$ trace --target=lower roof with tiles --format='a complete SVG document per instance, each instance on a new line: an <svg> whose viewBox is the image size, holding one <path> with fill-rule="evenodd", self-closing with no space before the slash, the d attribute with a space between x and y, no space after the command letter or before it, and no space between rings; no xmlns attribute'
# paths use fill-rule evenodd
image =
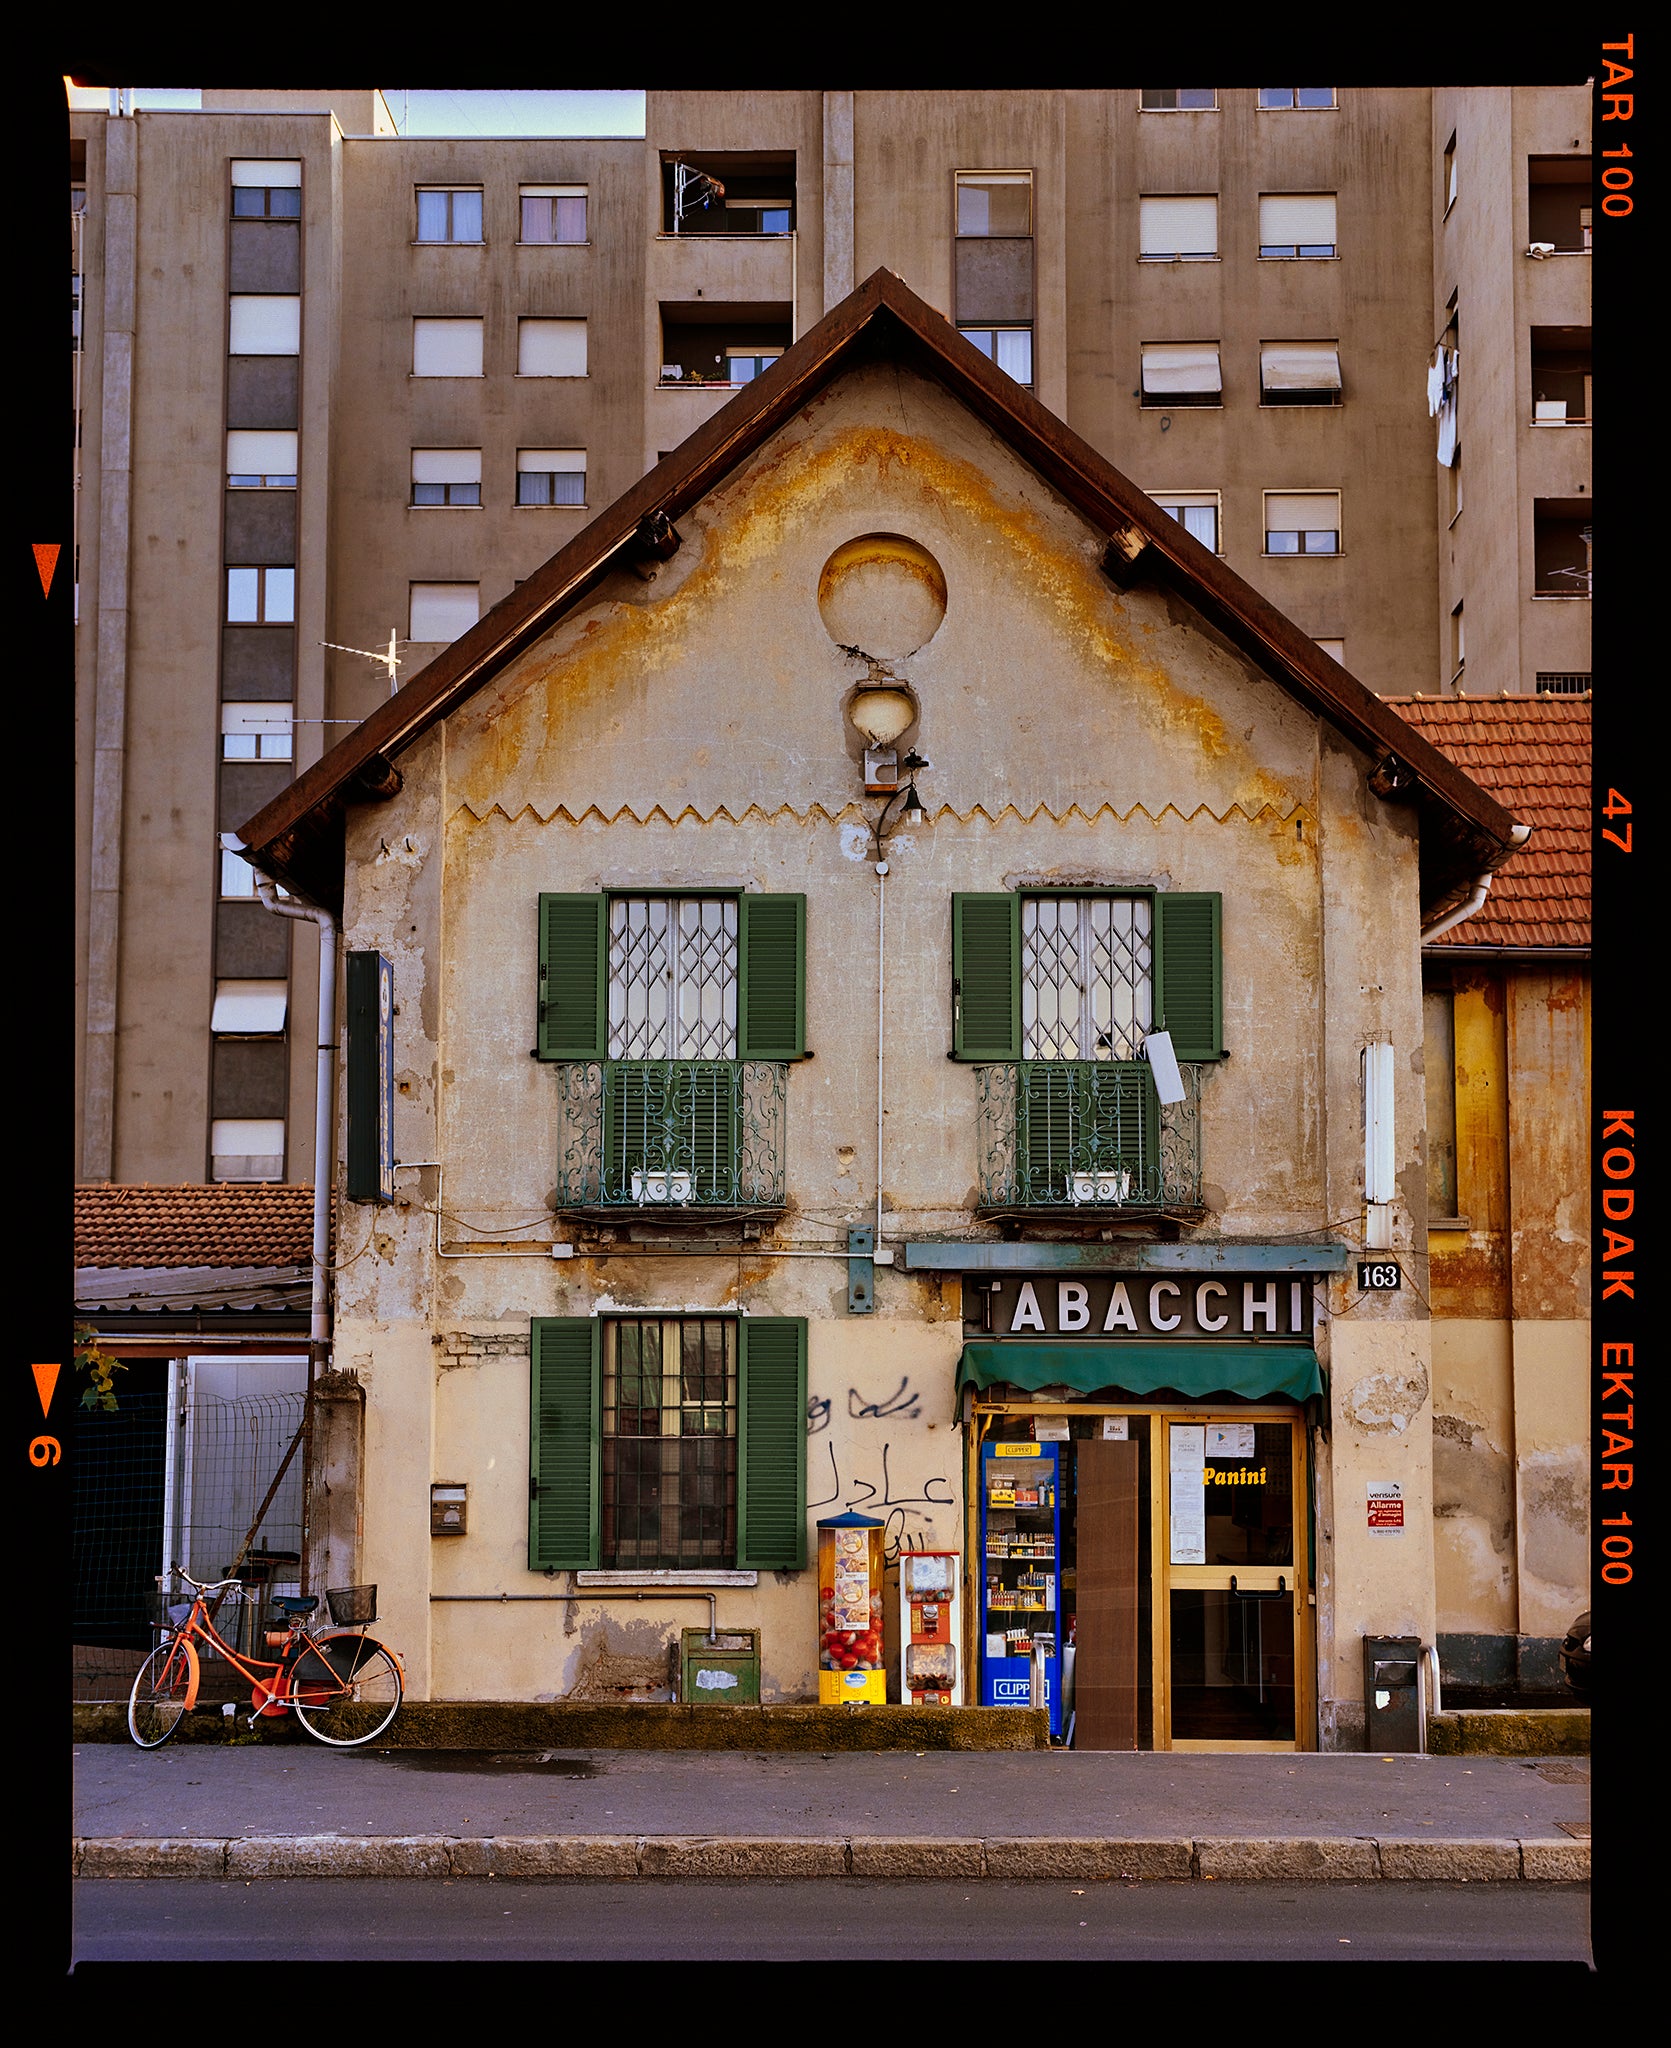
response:
<svg viewBox="0 0 1671 2048"><path fill-rule="evenodd" d="M1588 950L1591 943L1591 702L1586 698L1512 696L1503 698L1389 699L1388 703L1419 734L1533 830L1528 844L1502 864L1480 911L1435 940L1435 949L1504 948L1562 951Z"/></svg>
<svg viewBox="0 0 1671 2048"><path fill-rule="evenodd" d="M311 1265L313 1189L308 1185L248 1184L125 1185L88 1182L74 1188L75 1268L218 1269L286 1268Z"/></svg>

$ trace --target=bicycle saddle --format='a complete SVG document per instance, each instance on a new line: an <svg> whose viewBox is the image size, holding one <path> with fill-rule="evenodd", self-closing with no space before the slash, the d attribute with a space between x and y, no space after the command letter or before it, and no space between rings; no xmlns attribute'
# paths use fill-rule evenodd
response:
<svg viewBox="0 0 1671 2048"><path fill-rule="evenodd" d="M316 1596L299 1597L295 1596L273 1596L270 1605L275 1614L286 1616L297 1616L309 1614L315 1611L319 1604Z"/></svg>

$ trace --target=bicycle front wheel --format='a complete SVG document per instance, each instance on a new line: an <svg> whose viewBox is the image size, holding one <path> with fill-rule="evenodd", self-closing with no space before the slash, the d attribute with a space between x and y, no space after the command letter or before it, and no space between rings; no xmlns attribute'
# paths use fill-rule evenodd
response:
<svg viewBox="0 0 1671 2048"><path fill-rule="evenodd" d="M139 1670L130 1693L127 1719L132 1740L144 1750L162 1746L175 1732L182 1717L196 1701L199 1668L196 1652L189 1640L177 1637L154 1650Z"/></svg>
<svg viewBox="0 0 1671 2048"><path fill-rule="evenodd" d="M388 1727L402 1703L403 1689L398 1665L383 1647L359 1637L330 1639L302 1653L292 1674L290 1704L306 1732L328 1746L355 1747L372 1741Z"/></svg>

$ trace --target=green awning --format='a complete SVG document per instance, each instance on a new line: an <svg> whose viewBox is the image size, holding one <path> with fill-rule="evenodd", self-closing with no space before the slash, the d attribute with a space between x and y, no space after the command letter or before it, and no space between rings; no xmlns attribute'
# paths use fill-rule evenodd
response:
<svg viewBox="0 0 1671 2048"><path fill-rule="evenodd" d="M970 1383L979 1388L1005 1383L1031 1392L1064 1385L1077 1394L1109 1393L1145 1396L1167 1389L1196 1400L1224 1393L1255 1400L1278 1395L1300 1401L1322 1392L1322 1379L1315 1351L1309 1346L1265 1344L1154 1343L1136 1344L977 1342L964 1346L957 1377L958 1388Z"/></svg>

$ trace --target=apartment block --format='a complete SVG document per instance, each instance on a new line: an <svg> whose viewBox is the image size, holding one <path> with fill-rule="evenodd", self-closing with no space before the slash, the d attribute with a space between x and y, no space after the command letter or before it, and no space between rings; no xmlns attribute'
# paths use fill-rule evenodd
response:
<svg viewBox="0 0 1671 2048"><path fill-rule="evenodd" d="M99 1182L312 1180L316 947L253 895L250 869L218 843L732 399L876 267L887 267L1370 688L1384 695L1581 694L1589 688L1589 115L1586 89L1142 88L1074 91L649 93L644 139L405 138L375 90L205 91L196 111L71 110L77 452L78 1177Z"/></svg>

